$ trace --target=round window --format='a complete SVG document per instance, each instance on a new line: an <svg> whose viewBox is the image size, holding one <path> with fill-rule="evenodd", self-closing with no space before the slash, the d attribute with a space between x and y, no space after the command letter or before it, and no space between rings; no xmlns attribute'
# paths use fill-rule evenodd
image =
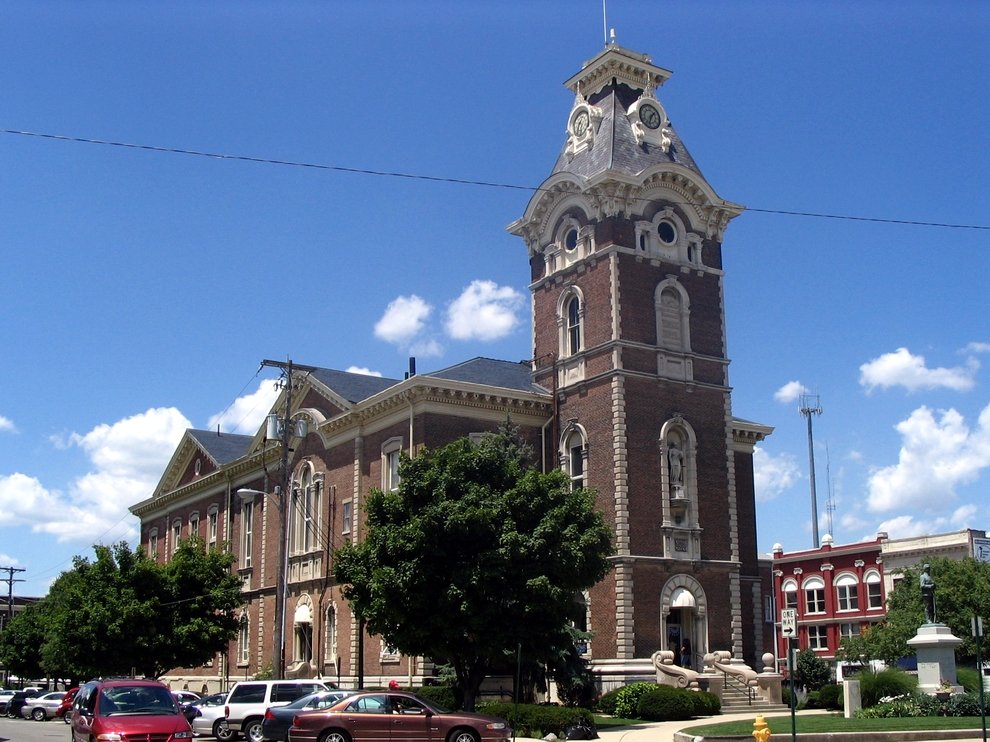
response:
<svg viewBox="0 0 990 742"><path fill-rule="evenodd" d="M661 242L667 245L674 244L677 238L677 232L676 228L672 222L665 220L659 223L657 227L657 233Z"/></svg>
<svg viewBox="0 0 990 742"><path fill-rule="evenodd" d="M202 463L200 458L196 458L194 466L194 472L197 476L201 474Z"/></svg>
<svg viewBox="0 0 990 742"><path fill-rule="evenodd" d="M578 233L577 229L570 229L566 234L564 240L564 246L567 251L573 251L577 247L578 237Z"/></svg>

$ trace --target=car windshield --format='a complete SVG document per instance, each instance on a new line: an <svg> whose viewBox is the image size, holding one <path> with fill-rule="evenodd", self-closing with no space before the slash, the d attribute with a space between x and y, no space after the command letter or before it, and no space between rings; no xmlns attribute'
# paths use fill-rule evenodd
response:
<svg viewBox="0 0 990 742"><path fill-rule="evenodd" d="M104 688L100 691L99 708L99 716L108 716L116 714L137 714L174 715L178 713L175 703L167 688L163 686L113 686Z"/></svg>

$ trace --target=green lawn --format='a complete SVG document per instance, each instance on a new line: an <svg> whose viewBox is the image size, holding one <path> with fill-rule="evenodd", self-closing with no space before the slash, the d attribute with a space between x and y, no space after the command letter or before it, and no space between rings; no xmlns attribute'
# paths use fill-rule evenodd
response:
<svg viewBox="0 0 990 742"><path fill-rule="evenodd" d="M846 719L840 714L797 715L796 721L797 733L827 732L933 730L944 729L981 729L981 717L913 717L870 719ZM753 719L719 723L708 723L696 726L685 727L684 731L707 737L749 735L753 729ZM787 715L765 719L774 735L791 734L791 717Z"/></svg>

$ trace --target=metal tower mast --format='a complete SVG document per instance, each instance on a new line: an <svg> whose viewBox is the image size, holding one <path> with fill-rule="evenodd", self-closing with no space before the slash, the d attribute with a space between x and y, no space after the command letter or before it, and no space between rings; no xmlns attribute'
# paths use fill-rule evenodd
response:
<svg viewBox="0 0 990 742"><path fill-rule="evenodd" d="M820 547L816 488L815 465L813 437L812 415L820 415L823 411L821 407L818 395L802 394L800 413L807 419L809 460L809 471L812 519L813 545L816 549Z"/></svg>

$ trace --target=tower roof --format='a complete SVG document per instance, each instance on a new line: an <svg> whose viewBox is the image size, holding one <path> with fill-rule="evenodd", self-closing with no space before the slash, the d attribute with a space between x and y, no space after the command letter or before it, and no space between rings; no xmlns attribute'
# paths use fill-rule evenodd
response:
<svg viewBox="0 0 990 742"><path fill-rule="evenodd" d="M639 99L651 99L656 103L654 91L672 75L671 71L652 65L650 57L610 44L604 51L583 65L582 70L564 84L576 94L575 108L585 102L595 107L601 117L588 147L575 150L569 142L564 146L553 168L553 174L566 172L588 178L609 170L636 175L658 165L679 164L701 175L701 171L669 121L665 121L663 145L655 139L636 137L635 118L628 115Z"/></svg>

